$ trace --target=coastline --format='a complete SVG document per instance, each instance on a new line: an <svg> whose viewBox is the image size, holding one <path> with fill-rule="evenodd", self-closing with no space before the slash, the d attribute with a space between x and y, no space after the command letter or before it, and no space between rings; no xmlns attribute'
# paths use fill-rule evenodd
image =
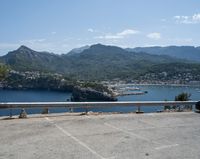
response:
<svg viewBox="0 0 200 159"><path fill-rule="evenodd" d="M180 85L180 87L185 86L190 86L188 87L195 86L193 87L198 86L200 87L200 85L184 84L154 84L150 83L148 84L134 84L137 86L141 85L142 86L175 86L179 87Z"/></svg>
<svg viewBox="0 0 200 159"><path fill-rule="evenodd" d="M188 87L195 88L199 93L200 91L200 85L181 84L163 84L147 83L142 83L144 84L138 83L114 83L116 84L107 85L110 89L111 90L113 95L117 97L121 96L136 95L143 95L148 93L148 91L144 90L142 90L138 87L143 86L150 86L167 87ZM128 89L131 87L135 88L135 91L134 89L131 91Z"/></svg>
<svg viewBox="0 0 200 159"><path fill-rule="evenodd" d="M117 84L118 83L114 84L114 85L125 86L186 86L193 87L191 86L197 87L195 86L200 87L200 85L198 84L172 84L174 83L170 84L162 84L148 83L129 83L123 84L119 83ZM113 85L112 83L111 86L113 86Z"/></svg>

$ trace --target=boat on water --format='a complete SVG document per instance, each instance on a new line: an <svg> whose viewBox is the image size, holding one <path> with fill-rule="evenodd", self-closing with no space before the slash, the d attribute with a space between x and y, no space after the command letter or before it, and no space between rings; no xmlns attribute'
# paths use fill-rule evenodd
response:
<svg viewBox="0 0 200 159"><path fill-rule="evenodd" d="M126 87L125 89L129 91L141 90L139 89L141 88L136 87Z"/></svg>
<svg viewBox="0 0 200 159"><path fill-rule="evenodd" d="M143 95L149 92L147 91L138 91L126 92L120 91L122 92L118 92L117 91L116 96L121 96L134 95Z"/></svg>
<svg viewBox="0 0 200 159"><path fill-rule="evenodd" d="M140 88L136 87L121 87L116 89L119 89L117 90L124 91L140 91Z"/></svg>

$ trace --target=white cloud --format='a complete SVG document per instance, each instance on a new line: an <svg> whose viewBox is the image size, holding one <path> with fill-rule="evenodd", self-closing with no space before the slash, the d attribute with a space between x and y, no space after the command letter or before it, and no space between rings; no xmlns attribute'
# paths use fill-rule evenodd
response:
<svg viewBox="0 0 200 159"><path fill-rule="evenodd" d="M167 22L167 19L164 18L160 20L163 22Z"/></svg>
<svg viewBox="0 0 200 159"><path fill-rule="evenodd" d="M192 38L173 38L169 39L166 39L173 44L178 45L185 45L192 44L193 40Z"/></svg>
<svg viewBox="0 0 200 159"><path fill-rule="evenodd" d="M119 33L116 34L119 36L124 36L122 37L135 34L137 34L139 33L139 31L131 29L127 29Z"/></svg>
<svg viewBox="0 0 200 159"><path fill-rule="evenodd" d="M54 35L58 32L52 31L51 34Z"/></svg>
<svg viewBox="0 0 200 159"><path fill-rule="evenodd" d="M181 19L181 16L174 16L174 19L178 19L177 20Z"/></svg>
<svg viewBox="0 0 200 159"><path fill-rule="evenodd" d="M147 37L151 39L158 40L161 38L161 34L157 32L155 32L147 34Z"/></svg>
<svg viewBox="0 0 200 159"><path fill-rule="evenodd" d="M93 33L94 31L94 29L90 28L86 31Z"/></svg>
<svg viewBox="0 0 200 159"><path fill-rule="evenodd" d="M195 24L200 23L200 13L196 13L198 14L194 14L191 16L182 16L178 15L173 17L177 23L184 24Z"/></svg>
<svg viewBox="0 0 200 159"><path fill-rule="evenodd" d="M19 42L26 44L31 44L40 43L46 41L46 39L42 38L40 39L34 39L22 40Z"/></svg>
<svg viewBox="0 0 200 159"><path fill-rule="evenodd" d="M7 54L8 52L14 50L20 46L20 44L18 43L0 43L0 56Z"/></svg>
<svg viewBox="0 0 200 159"><path fill-rule="evenodd" d="M14 48L16 48L20 46L20 44L18 43L0 43L0 49Z"/></svg>
<svg viewBox="0 0 200 159"><path fill-rule="evenodd" d="M63 41L66 42L70 41L74 39L73 37L66 37L68 38L64 38Z"/></svg>
<svg viewBox="0 0 200 159"><path fill-rule="evenodd" d="M192 17L193 21L195 21L198 22L196 21L200 22L200 13L196 14L195 13Z"/></svg>
<svg viewBox="0 0 200 159"><path fill-rule="evenodd" d="M62 44L61 46L64 48L69 48L69 45L67 44Z"/></svg>
<svg viewBox="0 0 200 159"><path fill-rule="evenodd" d="M107 35L103 36L99 36L95 37L97 39L119 39L124 38L122 36L114 35Z"/></svg>
<svg viewBox="0 0 200 159"><path fill-rule="evenodd" d="M98 36L94 38L98 39L122 39L127 37L131 35L137 34L141 33L137 30L130 29L126 29L121 32L114 34L107 34L103 36Z"/></svg>

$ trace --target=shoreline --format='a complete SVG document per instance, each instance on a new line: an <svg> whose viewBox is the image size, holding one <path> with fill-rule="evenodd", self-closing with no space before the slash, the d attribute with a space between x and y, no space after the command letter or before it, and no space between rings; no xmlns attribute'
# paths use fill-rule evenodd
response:
<svg viewBox="0 0 200 159"><path fill-rule="evenodd" d="M182 84L136 84L137 86L141 85L144 86L142 85L146 86L150 85L148 86L176 86L178 87L181 86L179 87L184 86L198 86L200 85L196 85Z"/></svg>
<svg viewBox="0 0 200 159"><path fill-rule="evenodd" d="M118 83L111 85L107 85L112 91L113 95L117 97L121 96L136 95L142 95L148 93L147 91L141 91L139 87L142 86L150 86L167 87L188 87L195 88L199 93L200 91L200 85L196 85L180 84L152 84L154 83L149 84L145 83L146 84L135 84L131 83L123 84L116 84ZM135 91L130 92L126 90L126 87L134 87L139 89L140 90L139 92L135 92ZM119 89L125 89L124 92Z"/></svg>
<svg viewBox="0 0 200 159"><path fill-rule="evenodd" d="M196 85L184 84L158 84L150 83L146 84L148 83L143 84L135 83L128 83L124 84L116 83L117 84L113 84L109 85L111 84L105 85L109 87L118 86L118 87L120 86L124 86L124 87L132 85L130 86L165 86L180 87L195 87L200 88L200 85ZM5 90L23 91L49 91L62 92L71 93L73 92L69 90L57 89L48 89L32 88L22 88L24 87L18 88L14 88L6 87L8 88L4 87L3 88L1 87L0 86L0 91Z"/></svg>
<svg viewBox="0 0 200 159"><path fill-rule="evenodd" d="M161 84L147 83L148 84L144 83L146 84L132 83L127 83L125 84L118 84L120 86L127 86L127 85L131 86L129 85L134 86L178 86L176 87L181 86L196 87L200 87L200 85L196 84L198 85L190 84ZM113 84L115 85L110 85L112 86L117 85L117 84Z"/></svg>

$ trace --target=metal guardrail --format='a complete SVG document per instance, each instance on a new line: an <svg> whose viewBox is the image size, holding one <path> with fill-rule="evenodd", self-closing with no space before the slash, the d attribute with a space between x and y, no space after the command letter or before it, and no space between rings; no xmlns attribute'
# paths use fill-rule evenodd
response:
<svg viewBox="0 0 200 159"><path fill-rule="evenodd" d="M169 105L173 106L182 105L194 105L198 102L196 101L119 101L117 102L16 102L0 103L0 109L6 109L27 108L46 108L56 107L75 108L87 108L104 107L125 106L162 106Z"/></svg>
<svg viewBox="0 0 200 159"><path fill-rule="evenodd" d="M19 117L23 118L27 116L26 115L25 109L28 108L42 108L44 109L43 113L48 113L48 108L62 108L60 107L67 108L85 108L87 114L88 110L88 108L94 108L112 107L120 106L127 107L131 107L136 106L137 108L137 113L141 113L141 106L189 106L194 105L199 101L119 101L117 102L16 102L0 103L0 109L11 109L9 110L16 109L22 109L22 110ZM12 117L12 113L10 113L10 117Z"/></svg>

